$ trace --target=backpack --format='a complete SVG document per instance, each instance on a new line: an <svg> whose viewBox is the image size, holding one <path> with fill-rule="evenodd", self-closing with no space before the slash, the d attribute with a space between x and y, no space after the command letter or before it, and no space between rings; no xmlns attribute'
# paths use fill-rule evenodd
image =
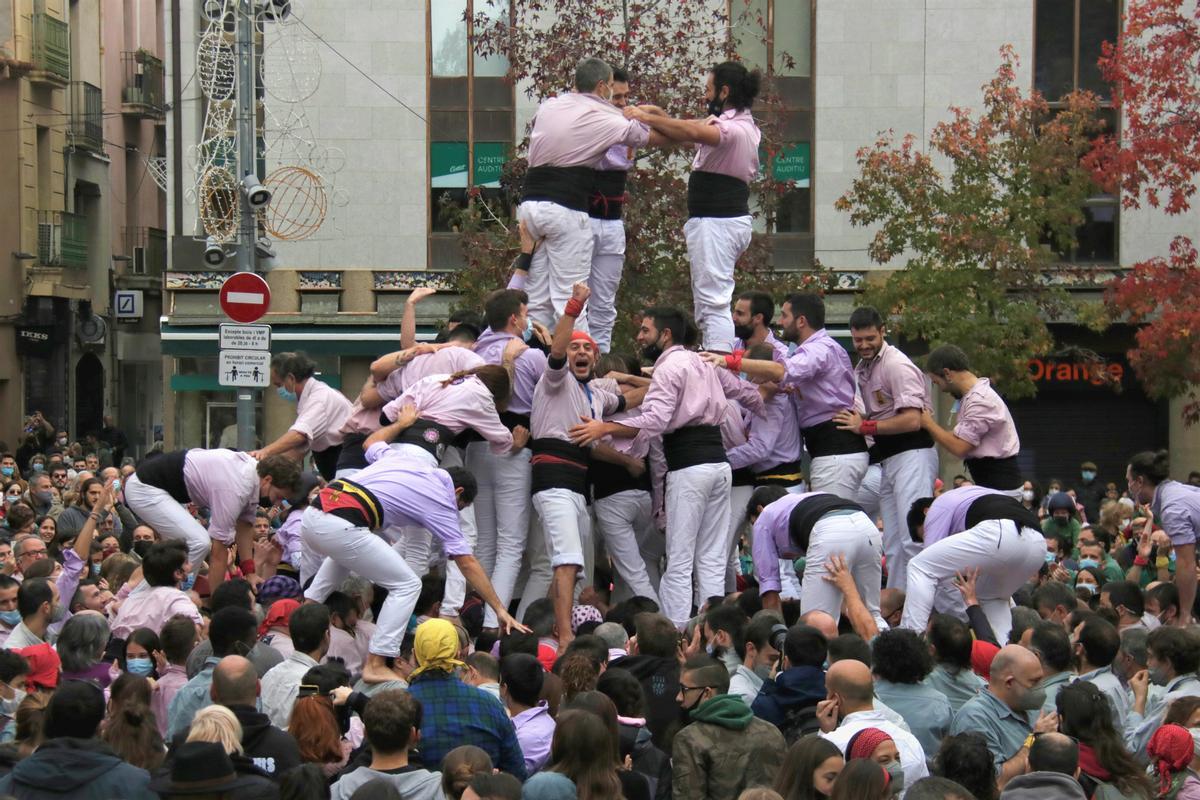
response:
<svg viewBox="0 0 1200 800"><path fill-rule="evenodd" d="M820 726L817 716L817 704L791 708L785 712L783 724L779 726L780 733L784 736L786 743L790 745L807 735L820 732Z"/></svg>

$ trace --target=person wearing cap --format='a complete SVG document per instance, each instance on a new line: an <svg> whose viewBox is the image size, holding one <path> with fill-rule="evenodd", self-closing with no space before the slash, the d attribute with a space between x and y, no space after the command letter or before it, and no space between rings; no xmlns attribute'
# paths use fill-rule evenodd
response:
<svg viewBox="0 0 1200 800"><path fill-rule="evenodd" d="M288 598L275 601L270 607L258 629L259 642L268 646L280 653L286 660L295 650L289 627L292 614L300 607L300 601Z"/></svg>
<svg viewBox="0 0 1200 800"><path fill-rule="evenodd" d="M103 690L88 681L66 681L53 693L46 707L42 733L45 740L33 754L17 763L11 773L0 778L0 795L22 798L60 798L64 800L109 800L115 798L134 800L155 800L158 796L151 788L149 774L144 770L126 763L98 738L99 728L105 716L106 704Z"/></svg>
<svg viewBox="0 0 1200 800"><path fill-rule="evenodd" d="M274 796L277 788L271 780L260 775L249 774L239 775L229 755L222 744L216 742L192 741L180 745L175 751L169 772L155 779L151 784L151 789L156 793L149 796L168 799L193 797L197 796L231 798L258 798Z"/></svg>
<svg viewBox="0 0 1200 800"><path fill-rule="evenodd" d="M620 454L600 442L580 447L571 442L570 430L581 420L599 418L625 410L625 397L591 385L599 348L586 332L574 330L574 324L582 312L591 292L585 284L577 283L556 325L545 370L535 387L531 412L531 435L532 503L544 531L554 577L552 591L557 637L561 651L572 640L571 614L576 580L591 559L584 556L594 550L588 498L587 473L592 457L628 464L631 472L645 469L640 461Z"/></svg>
<svg viewBox="0 0 1200 800"><path fill-rule="evenodd" d="M1078 517L1077 501L1065 492L1054 492L1047 501L1047 516L1042 522L1041 527L1044 534L1064 539L1074 548L1080 533L1082 525Z"/></svg>
<svg viewBox="0 0 1200 800"><path fill-rule="evenodd" d="M420 702L423 710L420 731L422 760L427 764L440 764L447 753L455 747L466 744L475 745L486 751L497 768L523 780L527 774L523 755L514 726L500 702L487 692L464 683L457 677L455 669L464 665L458 658L459 642L457 631L449 621L431 618L417 627L414 639L414 654L417 664L410 677L409 693Z"/></svg>

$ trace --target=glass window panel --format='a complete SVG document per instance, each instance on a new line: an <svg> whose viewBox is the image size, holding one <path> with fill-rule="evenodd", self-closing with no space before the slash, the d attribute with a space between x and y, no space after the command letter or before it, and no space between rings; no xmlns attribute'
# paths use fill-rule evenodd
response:
<svg viewBox="0 0 1200 800"><path fill-rule="evenodd" d="M1075 0L1038 0L1036 16L1035 67L1035 87L1047 100L1055 101L1074 89L1074 12Z"/></svg>
<svg viewBox="0 0 1200 800"><path fill-rule="evenodd" d="M467 179L468 146L466 142L431 142L430 147L430 167L431 187L436 188L467 188Z"/></svg>
<svg viewBox="0 0 1200 800"><path fill-rule="evenodd" d="M511 144L504 142L477 142L474 146L474 159L472 177L472 181L475 186L493 188L499 188L503 166L506 161Z"/></svg>
<svg viewBox="0 0 1200 800"><path fill-rule="evenodd" d="M1117 252L1117 209L1115 202L1084 207L1085 223L1076 230L1077 244L1075 261L1086 263L1115 263Z"/></svg>
<svg viewBox="0 0 1200 800"><path fill-rule="evenodd" d="M432 56L432 75L437 76L465 76L467 72L468 38L466 20L467 0L430 0L430 21Z"/></svg>
<svg viewBox="0 0 1200 800"><path fill-rule="evenodd" d="M1079 64L1079 76L1080 88L1091 91L1106 99L1111 98L1111 89L1103 79L1097 62L1102 54L1102 46L1104 42L1115 43L1118 33L1119 8L1117 0L1081 0L1080 7Z"/></svg>
<svg viewBox="0 0 1200 800"><path fill-rule="evenodd" d="M812 216L811 209L812 192L810 188L792 188L781 197L776 216L775 230L779 233L810 233Z"/></svg>
<svg viewBox="0 0 1200 800"><path fill-rule="evenodd" d="M811 0L774 0L773 32L774 58L774 68L777 75L784 75L808 77L812 75L812 59ZM789 66L789 60L793 63Z"/></svg>
<svg viewBox="0 0 1200 800"><path fill-rule="evenodd" d="M738 55L750 67L766 68L767 63L766 23L767 24L769 0L730 0L730 11L732 35Z"/></svg>
<svg viewBox="0 0 1200 800"><path fill-rule="evenodd" d="M484 76L497 77L503 76L507 73L509 65L507 60L501 53L486 57L474 54L474 73L476 77ZM498 21L507 22L509 18L509 5L508 0L474 0L474 10L476 17L485 16L490 22L494 23ZM435 3L442 0L434 0Z"/></svg>
<svg viewBox="0 0 1200 800"><path fill-rule="evenodd" d="M449 232L453 230L453 209L447 209L447 204L461 208L466 208L467 197L465 188L431 188L430 199L432 232Z"/></svg>

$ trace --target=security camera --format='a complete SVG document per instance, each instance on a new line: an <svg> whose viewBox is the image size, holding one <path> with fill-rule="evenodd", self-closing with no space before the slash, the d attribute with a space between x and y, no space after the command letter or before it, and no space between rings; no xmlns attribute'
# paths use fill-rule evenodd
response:
<svg viewBox="0 0 1200 800"><path fill-rule="evenodd" d="M207 265L215 267L221 266L225 261L227 256L219 240L214 236L209 236L206 241L206 245L204 253L204 260Z"/></svg>
<svg viewBox="0 0 1200 800"><path fill-rule="evenodd" d="M242 186L248 202L252 209L258 210L267 206L271 199L271 193L253 173L248 173L242 180Z"/></svg>
<svg viewBox="0 0 1200 800"><path fill-rule="evenodd" d="M260 258L267 259L274 259L276 255L269 239L265 237L261 237L256 240L255 248L256 255Z"/></svg>

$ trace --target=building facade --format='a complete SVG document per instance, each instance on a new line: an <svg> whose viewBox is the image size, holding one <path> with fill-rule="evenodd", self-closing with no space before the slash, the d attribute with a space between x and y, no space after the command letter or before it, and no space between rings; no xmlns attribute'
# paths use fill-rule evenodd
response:
<svg viewBox="0 0 1200 800"><path fill-rule="evenodd" d="M293 223L302 228L320 217L320 226L305 239L273 237L273 257L262 262L272 289L274 350L303 348L318 357L325 378L353 397L373 356L395 346L403 300L414 286L448 287L448 274L462 265L460 242L441 211L443 202L494 188L503 154L522 138L535 109L521 88L506 81L504 59L475 56L466 19L478 11L505 12L481 0L400 0L357 4L352 11L334 0L300 0L260 24L258 85L261 177L291 195L290 168L306 170L320 180L327 203ZM766 167L797 182L770 231L776 269L805 269L816 259L839 274L839 289L829 297L831 328L844 327L857 288L873 274L901 265L875 265L866 255L870 231L855 228L833 205L858 173L854 155L885 129L924 140L952 106L979 107L981 86L995 74L1002 45L1011 44L1019 56L1021 81L1055 101L1074 87L1107 93L1095 67L1101 44L1120 30L1120 0L730 0L736 14L745 8L766 22L768 36L743 38L742 57L773 72L786 106L787 157ZM234 393L216 383L218 288L233 262L220 271L205 267L204 202L197 164L219 165L199 77L212 62L212 21L202 0L170 0L165 11L167 206L162 373L167 446L216 445L234 418ZM1026 471L1044 478L1075 473L1079 455L1101 463L1104 476L1115 476L1129 450L1170 445L1182 471L1200 462L1200 439L1180 423L1177 405L1148 401L1122 358L1132 332L1117 329L1099 338L1067 325L1056 332L1064 342L1094 349L1122 374L1120 395L1057 369L1042 369L1039 398L1012 404L1025 436ZM1078 249L1062 258L1095 273L1075 290L1092 297L1113 271L1164 252L1174 234L1198 234L1187 219L1119 209L1118 198L1099 195L1088 201ZM271 440L289 424L292 413L273 393L259 393L261 438ZM441 293L421 306L424 323L443 317L451 298ZM1087 440L1105 441L1105 453L1086 451Z"/></svg>

